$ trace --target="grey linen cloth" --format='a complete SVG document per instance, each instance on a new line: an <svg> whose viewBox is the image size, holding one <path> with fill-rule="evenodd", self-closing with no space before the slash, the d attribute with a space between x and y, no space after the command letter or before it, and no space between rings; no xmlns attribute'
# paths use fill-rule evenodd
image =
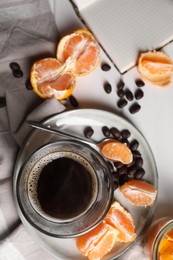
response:
<svg viewBox="0 0 173 260"><path fill-rule="evenodd" d="M52 13L49 4L48 0L20 0L16 1L2 0L0 2L0 260L19 260L28 259L33 260L38 259L54 259L51 255L42 249L27 232L25 228L21 223L13 200L12 183L13 174L15 162L20 146L24 141L31 129L25 122L29 119L40 121L49 116L62 111L66 108L55 99L50 99L45 101L37 96L32 89L26 89L26 81L28 80L31 66L34 61L44 57L55 56L56 45L59 39L58 34ZM18 62L23 73L23 77L15 78L9 66L10 62Z"/></svg>

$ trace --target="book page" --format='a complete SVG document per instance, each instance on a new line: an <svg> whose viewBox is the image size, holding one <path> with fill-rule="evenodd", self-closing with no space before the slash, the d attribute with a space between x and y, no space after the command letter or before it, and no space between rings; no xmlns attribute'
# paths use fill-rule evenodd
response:
<svg viewBox="0 0 173 260"><path fill-rule="evenodd" d="M106 0L98 0L91 3L84 8L82 8L80 13L88 28L92 31L103 48L110 58L122 74L124 72L136 64L139 53L144 51L153 50L162 46L173 40L173 1L169 0Z"/></svg>

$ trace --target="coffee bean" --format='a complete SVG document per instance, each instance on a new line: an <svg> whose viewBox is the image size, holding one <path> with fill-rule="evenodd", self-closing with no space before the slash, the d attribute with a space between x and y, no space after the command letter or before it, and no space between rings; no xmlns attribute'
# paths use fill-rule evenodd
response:
<svg viewBox="0 0 173 260"><path fill-rule="evenodd" d="M124 139L128 139L131 135L130 131L128 129L124 129L121 131L121 135Z"/></svg>
<svg viewBox="0 0 173 260"><path fill-rule="evenodd" d="M134 97L133 96L132 92L128 89L125 91L125 95L128 101L132 101Z"/></svg>
<svg viewBox="0 0 173 260"><path fill-rule="evenodd" d="M137 89L135 93L135 98L138 100L142 98L143 98L144 94L144 93L141 89Z"/></svg>
<svg viewBox="0 0 173 260"><path fill-rule="evenodd" d="M121 99L125 94L125 93L123 89L119 89L117 92L117 94Z"/></svg>
<svg viewBox="0 0 173 260"><path fill-rule="evenodd" d="M105 63L104 63L101 65L101 69L104 71L108 71L112 68L111 67L109 64Z"/></svg>
<svg viewBox="0 0 173 260"><path fill-rule="evenodd" d="M127 173L127 169L125 165L121 166L123 167L118 168L118 174L121 175Z"/></svg>
<svg viewBox="0 0 173 260"><path fill-rule="evenodd" d="M116 127L112 127L110 130L110 131L112 135L115 139L119 139L121 137L121 133L120 132Z"/></svg>
<svg viewBox="0 0 173 260"><path fill-rule="evenodd" d="M107 81L104 85L104 89L107 94L111 93L112 89L112 87Z"/></svg>
<svg viewBox="0 0 173 260"><path fill-rule="evenodd" d="M16 71L20 70L20 65L19 64L15 62L11 62L9 65L12 71Z"/></svg>
<svg viewBox="0 0 173 260"><path fill-rule="evenodd" d="M13 72L13 76L17 78L19 78L23 77L23 72L20 70L14 70Z"/></svg>
<svg viewBox="0 0 173 260"><path fill-rule="evenodd" d="M119 99L119 101L117 102L117 106L120 108L122 108L126 106L127 104L127 100L123 98Z"/></svg>
<svg viewBox="0 0 173 260"><path fill-rule="evenodd" d="M119 184L122 185L129 180L128 175L127 174L123 174L119 176Z"/></svg>
<svg viewBox="0 0 173 260"><path fill-rule="evenodd" d="M135 179L142 179L145 173L145 170L142 168L141 168L137 170L134 176Z"/></svg>
<svg viewBox="0 0 173 260"><path fill-rule="evenodd" d="M117 85L117 89L123 89L125 85L125 83L121 80L120 80Z"/></svg>
<svg viewBox="0 0 173 260"><path fill-rule="evenodd" d="M118 169L124 166L124 164L120 162L116 161L118 162L113 162L114 166Z"/></svg>
<svg viewBox="0 0 173 260"><path fill-rule="evenodd" d="M122 137L121 142L124 143L128 148L130 144L129 143L128 139L124 138L123 139Z"/></svg>
<svg viewBox="0 0 173 260"><path fill-rule="evenodd" d="M137 168L135 164L129 167L127 167L127 171L128 175L134 176L134 175L136 172Z"/></svg>
<svg viewBox="0 0 173 260"><path fill-rule="evenodd" d="M111 132L110 133L110 129L106 126L103 126L102 129L102 131L105 137L109 137Z"/></svg>
<svg viewBox="0 0 173 260"><path fill-rule="evenodd" d="M69 98L69 100L72 106L74 107L78 107L79 105L77 100L72 94Z"/></svg>
<svg viewBox="0 0 173 260"><path fill-rule="evenodd" d="M142 157L137 158L135 159L135 163L137 167L142 167L143 165L143 161Z"/></svg>
<svg viewBox="0 0 173 260"><path fill-rule="evenodd" d="M136 158L142 157L140 152L138 150L134 150L136 151L133 151L133 157Z"/></svg>
<svg viewBox="0 0 173 260"><path fill-rule="evenodd" d="M0 97L0 108L2 108L6 106L6 101L5 97Z"/></svg>
<svg viewBox="0 0 173 260"><path fill-rule="evenodd" d="M138 103L134 103L134 105L133 103L129 109L130 113L133 114L137 113L141 108L141 107Z"/></svg>
<svg viewBox="0 0 173 260"><path fill-rule="evenodd" d="M135 82L135 83L137 86L138 87L142 87L146 84L140 79L137 79Z"/></svg>
<svg viewBox="0 0 173 260"><path fill-rule="evenodd" d="M130 148L132 152L138 149L139 145L139 142L135 139L133 140L132 140L130 144Z"/></svg>
<svg viewBox="0 0 173 260"><path fill-rule="evenodd" d="M92 134L93 136L94 131L90 126L84 129L84 136L87 138L91 138Z"/></svg>
<svg viewBox="0 0 173 260"><path fill-rule="evenodd" d="M28 78L25 83L25 85L28 90L32 90L33 89L30 81L30 78Z"/></svg>

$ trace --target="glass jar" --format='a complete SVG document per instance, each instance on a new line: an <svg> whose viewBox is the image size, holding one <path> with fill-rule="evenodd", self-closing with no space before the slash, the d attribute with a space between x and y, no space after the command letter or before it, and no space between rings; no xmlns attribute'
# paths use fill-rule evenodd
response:
<svg viewBox="0 0 173 260"><path fill-rule="evenodd" d="M163 240L170 231L173 230L173 218L169 217L163 217L153 222L146 235L145 240L145 251L150 260L159 260L163 259L164 260L173 259L173 239L172 237L171 247L169 247L169 254L166 256L160 254L162 254L160 250L161 250L162 243L164 242ZM167 256L170 255L170 257Z"/></svg>

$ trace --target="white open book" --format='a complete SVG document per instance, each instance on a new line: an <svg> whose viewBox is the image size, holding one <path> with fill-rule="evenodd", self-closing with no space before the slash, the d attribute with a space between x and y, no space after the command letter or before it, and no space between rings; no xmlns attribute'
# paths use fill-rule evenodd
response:
<svg viewBox="0 0 173 260"><path fill-rule="evenodd" d="M81 17L84 21L86 25L93 33L105 51L121 73L126 71L136 64L139 52L144 51L153 50L161 47L173 40L173 0L73 0L79 11Z"/></svg>

